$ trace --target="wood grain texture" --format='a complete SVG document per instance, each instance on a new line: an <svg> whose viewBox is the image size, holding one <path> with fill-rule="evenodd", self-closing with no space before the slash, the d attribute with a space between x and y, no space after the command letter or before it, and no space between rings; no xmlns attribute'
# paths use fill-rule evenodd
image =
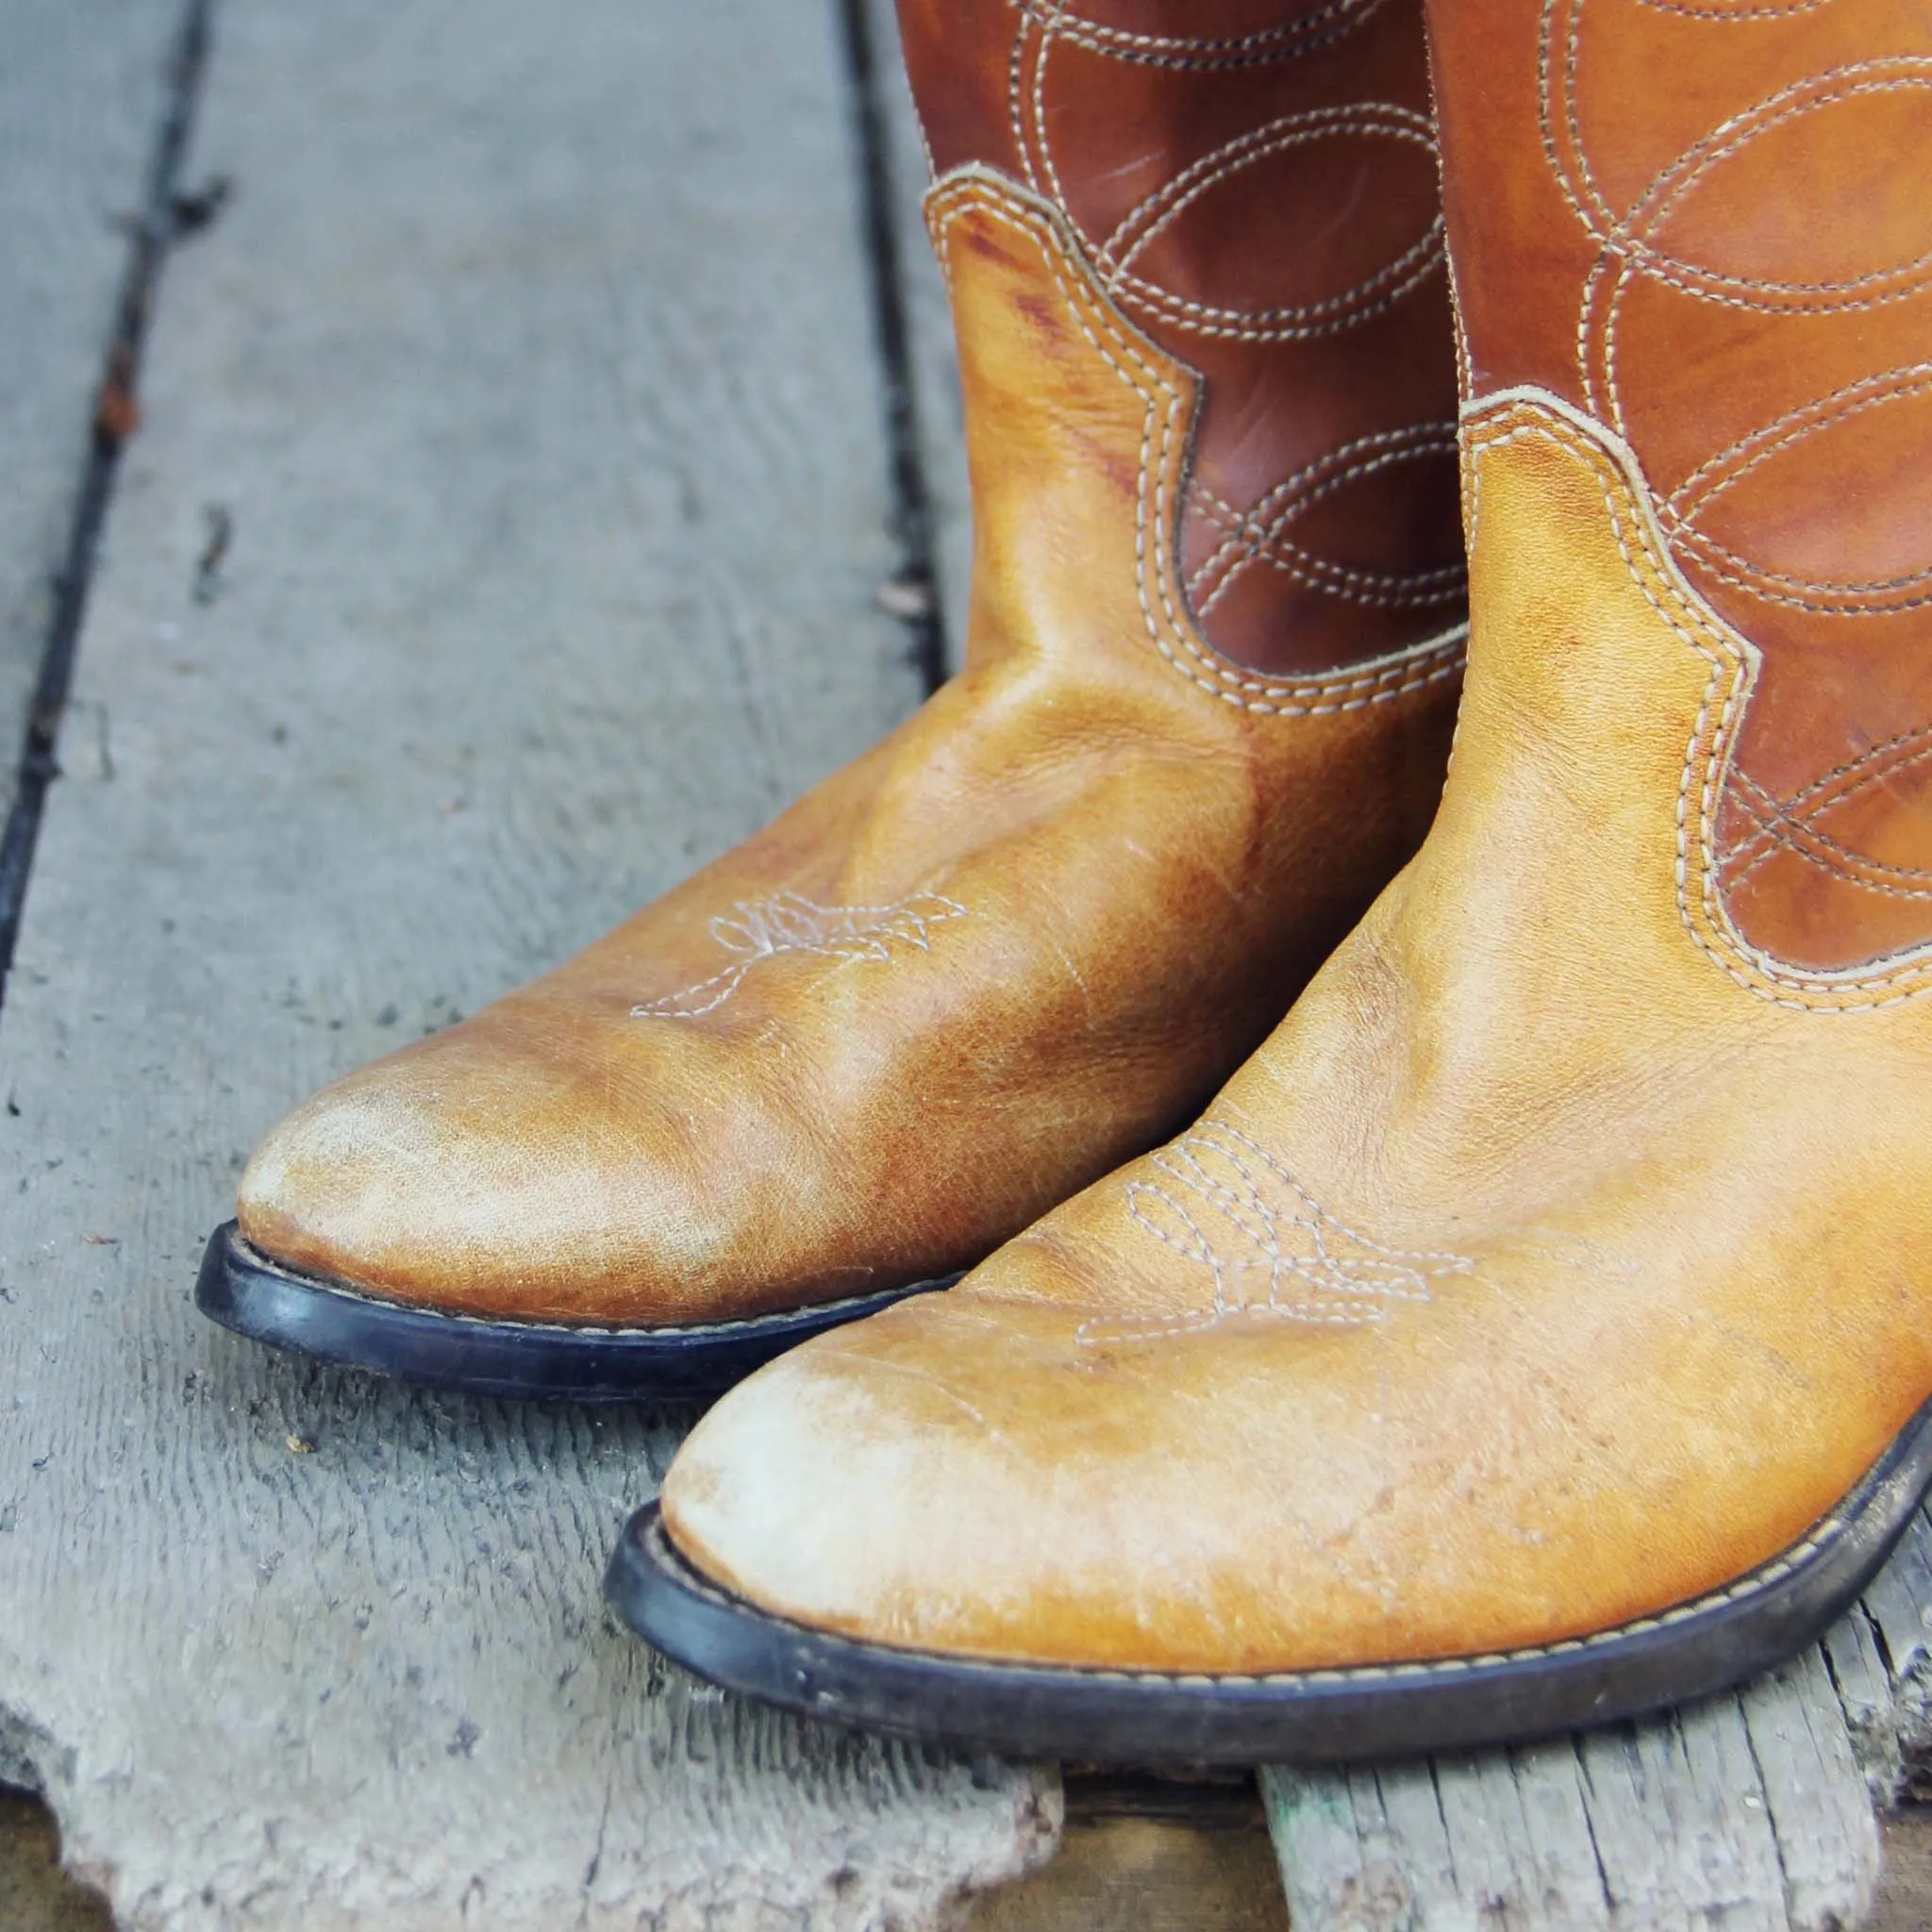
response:
<svg viewBox="0 0 1932 1932"><path fill-rule="evenodd" d="M1932 1924L1932 1816L1915 1807L1888 1820L1884 1828L1884 1864L1878 1894L1866 1932L1922 1932Z"/></svg>
<svg viewBox="0 0 1932 1932"><path fill-rule="evenodd" d="M144 169L163 106L166 64L182 11L172 0L9 0L0 10L0 813L9 802L28 704L51 615L53 580L63 562L128 247L124 224L141 208Z"/></svg>
<svg viewBox="0 0 1932 1932"><path fill-rule="evenodd" d="M1879 1862L1878 1832L1849 1729L1821 1652L1815 1650L1743 1690L1654 1719L1520 1749L1335 1772L1268 1770L1261 1779L1296 1932L1531 1932L1546 1927L1571 1932L1829 1932L1860 1924L1873 1901Z"/></svg>
<svg viewBox="0 0 1932 1932"><path fill-rule="evenodd" d="M1878 1800L1884 1805L1924 1795L1932 1787L1932 1524L1922 1507L1889 1563L1827 1647L1855 1737Z"/></svg>
<svg viewBox="0 0 1932 1932"><path fill-rule="evenodd" d="M269 1356L208 1327L188 1300L198 1250L257 1135L318 1082L487 998L591 937L877 735L915 700L897 629L872 601L888 558L884 477L837 44L825 7L750 0L724 33L707 8L582 0L565 23L523 0L235 0L222 11L193 169L235 177L233 206L168 268L151 343L144 427L125 459L0 1044L0 1720L8 1758L45 1788L70 1859L136 1928L937 1927L1051 1849L1059 1804L1054 1776L778 1721L693 1684L613 1628L598 1599L601 1564L625 1513L650 1494L689 1415L519 1408L416 1394ZM192 589L215 506L234 527L208 602Z"/></svg>

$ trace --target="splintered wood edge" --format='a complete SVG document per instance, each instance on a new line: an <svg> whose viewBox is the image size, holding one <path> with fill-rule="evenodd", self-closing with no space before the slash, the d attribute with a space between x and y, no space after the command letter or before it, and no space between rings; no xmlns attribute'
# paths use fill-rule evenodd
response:
<svg viewBox="0 0 1932 1932"><path fill-rule="evenodd" d="M1296 1932L1464 1924L1498 1910L1512 1923L1613 1928L1738 1921L1814 1932L1862 1923L1877 1886L1881 1840L1867 1782L1889 1728L1871 1702L1880 1644L1868 1641L1858 1712L1849 1710L1822 1647L1741 1690L1641 1722L1534 1745L1389 1765L1261 1772L1261 1789ZM1840 1650L1860 1642L1856 1627L1832 1633Z"/></svg>
<svg viewBox="0 0 1932 1932"><path fill-rule="evenodd" d="M1825 1648L1853 1736L1876 1801L1884 1807L1932 1794L1932 1523L1922 1506L1887 1565L1852 1611L1829 1635Z"/></svg>

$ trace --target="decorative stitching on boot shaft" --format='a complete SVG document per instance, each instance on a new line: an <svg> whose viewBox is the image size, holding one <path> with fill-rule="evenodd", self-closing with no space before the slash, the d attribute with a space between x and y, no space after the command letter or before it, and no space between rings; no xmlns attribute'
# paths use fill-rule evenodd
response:
<svg viewBox="0 0 1932 1932"><path fill-rule="evenodd" d="M1733 744L1717 801L1738 864L1726 853L1722 920L1763 976L1811 984L1809 973L1774 964L1780 952L1845 962L1813 971L1884 983L1888 964L1932 942L1932 923L1909 918L1922 867L1891 865L1776 809L1807 767L1918 723L1923 701L1901 662L1926 649L1932 552L1908 508L1923 486L1930 365L1923 359L1932 291L1932 233L1909 199L1856 207L1850 161L1862 137L1907 180L1924 160L1932 72L1922 26L1899 12L1874 16L1857 41L1819 26L1753 27L1818 12L1826 0L1730 6L1685 0L1636 0L1642 8L1699 25L1647 29L1621 0L1541 0L1536 43L1537 123L1544 164L1594 256L1581 258L1573 351L1583 407L1664 470L1656 515L1667 555L1763 649L1722 725ZM1630 58L1647 31L1710 81L1674 90L1668 118L1613 98L1594 64L1613 36ZM1703 408L1658 410L1661 397L1679 393L1658 358L1738 374L1714 385L1712 456L1682 444ZM1865 814L1874 838L1901 855L1925 857L1923 784ZM1889 666L1879 676L1838 681L1820 671L1840 649ZM1672 298L1730 310L1734 320L1704 324ZM1768 419L1745 428L1731 412L1745 409ZM1742 706L1762 686L1748 729ZM1774 853L1792 861L1765 876Z"/></svg>
<svg viewBox="0 0 1932 1932"><path fill-rule="evenodd" d="M1252 34L1226 37L1141 34L1086 16L1064 0L1017 0L1006 75L1006 110L1013 158L1027 187L1058 217L1082 279L1151 335L1150 348L1175 362L1198 355L1212 374L1194 376L1193 404L1167 494L1174 501L1174 538L1189 553L1224 549L1229 528L1213 508L1230 503L1239 518L1251 493L1275 495L1252 471L1257 449L1279 443L1284 465L1305 470L1312 454L1307 434L1315 421L1382 431L1391 413L1387 401L1365 394L1309 415L1282 406L1304 384L1332 380L1335 356L1322 345L1404 310L1420 317L1444 267L1445 240L1439 195L1434 191L1435 129L1426 98L1346 98L1374 72L1376 92L1405 92L1404 64L1388 54L1420 23L1393 18L1386 0L1341 0ZM1218 661L1204 666L1221 683L1221 663L1266 663L1290 650L1307 612L1342 664L1353 633L1375 658L1411 648L1415 614L1453 605L1466 581L1447 516L1431 516L1435 498L1446 511L1451 479L1426 472L1387 475L1354 507L1356 522L1391 552L1388 575L1441 581L1441 596L1414 597L1380 585L1361 595L1341 558L1316 557L1305 545L1237 543L1214 579L1216 607L1253 563L1277 566L1209 622L1206 603L1191 608L1201 636ZM1093 73L1109 62L1193 71L1201 75L1128 166L1139 197L1124 209L1091 190L1094 125L1077 105L1112 88L1154 85ZM1316 203L1308 218L1320 225L1318 243L1281 248L1256 230L1282 183L1253 171L1287 168L1291 184L1324 180L1334 172L1374 203L1340 218ZM1236 354L1246 373L1241 433L1231 441L1222 418L1206 405ZM1221 71L1277 63L1314 64L1298 88L1269 92ZM1379 355L1413 358L1421 320L1398 321ZM1195 594L1177 563L1172 601L1188 607ZM1328 48L1350 45L1333 73L1321 64ZM1448 404L1451 374L1445 362L1437 408ZM1328 600L1350 608L1347 616L1321 614ZM1415 380L1408 375L1391 391L1412 396Z"/></svg>
<svg viewBox="0 0 1932 1932"><path fill-rule="evenodd" d="M1134 32L1086 18L1058 0L1017 0L1021 16L1046 33L1110 58L1138 64L1185 70L1225 71L1293 59L1334 43L1353 32L1385 5L1388 0L1338 0L1289 23L1243 36L1226 38L1161 36Z"/></svg>
<svg viewBox="0 0 1932 1932"><path fill-rule="evenodd" d="M1542 441L1586 463L1597 482L1610 530L1630 580L1666 626L1709 665L1709 675L1689 741L1675 807L1677 851L1675 877L1680 917L1692 941L1735 982L1774 1004L1802 1011L1848 1013L1876 1010L1932 992L1932 947L1917 946L1874 973L1863 967L1834 974L1807 974L1780 962L1744 941L1723 903L1720 891L1723 859L1716 834L1717 814L1757 655L1684 580L1672 560L1634 455L1600 425L1544 391L1520 390L1489 397L1467 413L1464 431L1474 491L1472 544L1480 529L1481 456L1512 441Z"/></svg>
<svg viewBox="0 0 1932 1932"><path fill-rule="evenodd" d="M1192 391L1162 366L1165 359L1110 304L1063 219L1051 205L976 167L954 171L929 192L924 206L934 245L949 282L953 276L952 228L974 211L1026 236L1038 251L1068 316L1109 369L1141 399L1145 411L1138 460L1139 500L1135 530L1136 591L1149 640L1164 658L1199 688L1247 712L1291 717L1335 715L1384 702L1460 673L1468 626L1462 624L1406 650L1333 675L1281 680L1259 677L1219 656L1201 639L1175 582L1178 486L1191 422Z"/></svg>

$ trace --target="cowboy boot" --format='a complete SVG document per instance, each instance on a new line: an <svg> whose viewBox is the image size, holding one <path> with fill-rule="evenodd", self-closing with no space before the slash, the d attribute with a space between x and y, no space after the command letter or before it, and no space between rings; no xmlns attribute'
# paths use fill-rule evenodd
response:
<svg viewBox="0 0 1932 1932"><path fill-rule="evenodd" d="M958 329L976 530L966 669L905 725L756 836L547 977L317 1094L273 1132L242 1178L238 1220L213 1240L198 1291L203 1309L245 1333L342 1361L498 1392L601 1396L718 1387L802 1336L953 1278L1056 1202L1182 1124L1280 1017L1298 987L1420 841L1439 794L1463 649L1465 587L1454 493L1454 374L1422 21L1414 0L1301 8L1224 0L1204 34L1198 7L1139 5L1114 25L1047 5L908 3L905 32L937 177L926 205Z"/></svg>
<svg viewBox="0 0 1932 1932"><path fill-rule="evenodd" d="M1932 18L1902 0L1732 6L1714 0L1430 0L1452 251L1464 351L1464 471L1474 637L1454 765L1424 848L1193 1128L1053 1212L956 1288L805 1349L733 1393L692 1435L612 1569L617 1600L665 1650L740 1688L844 1717L1112 1761L1348 1756L1471 1745L1626 1715L1729 1684L1809 1642L1874 1573L1932 1474Z"/></svg>

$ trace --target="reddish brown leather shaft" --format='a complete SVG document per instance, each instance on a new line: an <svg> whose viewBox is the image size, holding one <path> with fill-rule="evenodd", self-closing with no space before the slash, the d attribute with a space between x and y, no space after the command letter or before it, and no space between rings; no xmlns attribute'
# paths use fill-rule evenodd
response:
<svg viewBox="0 0 1932 1932"><path fill-rule="evenodd" d="M1466 586L1455 510L1454 377L1420 0L1088 0L1082 10L1045 0L900 0L908 62L937 176L974 163L996 170L1061 210L1105 292L1158 346L1204 378L1204 397L1175 536L1196 623L1214 648L1247 668L1295 673L1345 666L1406 648L1460 621Z"/></svg>
<svg viewBox="0 0 1932 1932"><path fill-rule="evenodd" d="M1725 909L1746 943L1785 963L1842 977L1932 941L1932 11L1899 0L1435 0L1432 16L1456 278L1474 395L1535 384L1582 409L1631 445L1646 478L1670 555L1694 589L1762 654L1717 815L1717 865Z"/></svg>

